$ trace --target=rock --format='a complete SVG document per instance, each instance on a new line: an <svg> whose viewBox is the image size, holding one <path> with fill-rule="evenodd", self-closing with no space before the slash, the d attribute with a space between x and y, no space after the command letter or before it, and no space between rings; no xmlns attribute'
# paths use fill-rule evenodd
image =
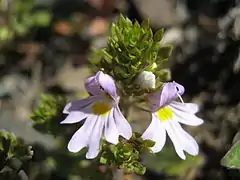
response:
<svg viewBox="0 0 240 180"><path fill-rule="evenodd" d="M56 78L57 84L64 88L64 89L72 91L84 91L84 82L86 79L86 78L90 76L90 72L89 68L85 67L78 68L74 68L70 62L71 61L67 61L67 62L59 71Z"/></svg>
<svg viewBox="0 0 240 180"><path fill-rule="evenodd" d="M133 0L134 3L136 7L139 12L143 17L145 19L149 18L152 26L156 27L157 28L165 26L169 26L181 23L187 19L188 15L186 8L184 4L176 3L176 1L162 0L147 0L149 1L143 0Z"/></svg>

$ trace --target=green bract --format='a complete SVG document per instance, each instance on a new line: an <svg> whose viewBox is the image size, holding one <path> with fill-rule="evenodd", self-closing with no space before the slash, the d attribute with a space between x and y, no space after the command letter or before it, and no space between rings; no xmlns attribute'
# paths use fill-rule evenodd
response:
<svg viewBox="0 0 240 180"><path fill-rule="evenodd" d="M96 50L90 58L90 62L103 70L114 78L121 85L123 90L126 95L140 95L144 93L134 82L138 74L145 70L151 71L155 74L157 79L164 82L170 79L169 72L166 76L166 68L163 73L161 69L163 63L167 61L172 50L172 46L168 45L161 45L160 41L161 41L163 34L163 29L158 30L154 35L149 25L149 20L144 21L141 25L136 21L133 23L127 18L125 18L121 15L118 21L112 24L111 29L111 35L108 40L107 47L101 50ZM154 65L157 66L154 68L150 68Z"/></svg>
<svg viewBox="0 0 240 180"><path fill-rule="evenodd" d="M63 118L62 111L66 103L66 99L64 97L55 95L47 95L45 94L41 96L41 98L40 103L38 107L31 116L31 118L34 122L35 123L34 126L37 130L54 135L58 135L57 134L62 132L60 128L63 128L60 126L60 122Z"/></svg>
<svg viewBox="0 0 240 180"><path fill-rule="evenodd" d="M124 140L126 139L121 138L119 143L115 146L110 144L106 142L103 143L102 149L102 153L100 159L100 163L105 164L116 166L119 168L123 168L127 173L135 173L139 175L143 175L145 173L146 169L140 162L140 154L145 150L146 150L150 151L150 147L154 146L155 142L154 142L150 140L143 140L140 136L139 134L134 133L132 137L129 141Z"/></svg>
<svg viewBox="0 0 240 180"><path fill-rule="evenodd" d="M23 144L23 142L16 138L16 136L12 133L6 132L8 131L0 131L0 179L7 179L20 177L19 176L18 172L23 171L24 174L24 171L20 169L22 169L24 164L29 160L32 158L33 154L32 147L27 145Z"/></svg>

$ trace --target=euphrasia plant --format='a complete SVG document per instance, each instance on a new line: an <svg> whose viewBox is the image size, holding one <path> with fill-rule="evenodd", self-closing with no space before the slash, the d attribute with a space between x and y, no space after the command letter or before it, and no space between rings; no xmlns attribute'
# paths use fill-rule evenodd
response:
<svg viewBox="0 0 240 180"><path fill-rule="evenodd" d="M26 165L29 160L32 159L33 153L32 147L24 144L21 140L17 139L15 135L4 130L0 130L0 179L22 179L20 178L22 175L26 175L26 174L23 169L24 165Z"/></svg>
<svg viewBox="0 0 240 180"><path fill-rule="evenodd" d="M63 109L63 113L67 115L61 124L69 124L82 122L83 124L72 136L67 147L69 151L75 153L87 148L86 158L89 159L99 158L100 163L123 169L126 172L132 172L140 175L144 174L146 169L141 163L140 156L143 151L148 151L152 153L160 152L164 146L166 141L166 135L168 134L178 155L182 159L186 159L184 151L194 156L198 154L199 150L197 142L181 127L180 123L192 126L197 126L203 123L203 120L194 115L198 112L198 105L191 103L185 103L181 97L185 90L183 86L175 82L168 82L170 79L170 73L169 69L164 68L172 50L172 46L160 44L163 34L162 29L153 34L147 19L140 25L137 21L133 22L126 18L120 16L119 20L111 25L111 34L108 40L107 47L100 50L95 50L89 60L93 66L94 74L85 81L85 88L89 96L83 99L67 103ZM149 112L152 118L150 124L143 134L133 131L129 121L129 108L136 105L140 109ZM40 122L42 111L37 114L35 112L34 120ZM58 107L55 113L60 111Z"/></svg>

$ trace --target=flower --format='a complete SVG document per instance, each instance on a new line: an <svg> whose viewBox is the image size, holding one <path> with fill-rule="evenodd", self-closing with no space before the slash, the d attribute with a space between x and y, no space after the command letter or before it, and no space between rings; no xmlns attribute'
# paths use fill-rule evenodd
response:
<svg viewBox="0 0 240 180"><path fill-rule="evenodd" d="M113 79L108 75L100 71L95 74L97 75L91 77L86 81L85 86L86 90L89 92L90 96L84 99L69 103L64 107L63 113L68 114L65 120L60 123L63 124L67 124L76 123L81 121L85 119L85 121L81 128L74 134L68 144L68 150L72 152L76 152L80 151L83 147L88 147L88 151L86 155L86 159L91 159L95 158L98 154L100 150L100 141L102 136L103 130L105 139L110 143L114 144L118 144L119 140L118 139L120 135L129 140L132 135L131 127L128 122L124 117L121 112L119 106L118 108L119 97L116 90L116 86Z"/></svg>
<svg viewBox="0 0 240 180"><path fill-rule="evenodd" d="M181 127L180 123L192 126L197 126L203 123L203 120L199 118L195 115L199 109L198 105L193 103L184 103L181 97L185 90L183 86L175 82L170 82L163 85L162 91L154 92L149 95L149 102L151 106L152 110L152 120L149 126L143 134L142 136L143 140L148 139L152 140L156 142L152 149L154 153L161 151L165 143L166 139L166 131L170 138L177 153L180 158L186 159L184 151L194 156L198 154L199 148L197 142ZM172 101L177 98L179 97L182 102Z"/></svg>
<svg viewBox="0 0 240 180"><path fill-rule="evenodd" d="M156 81L155 76L152 72L146 71L142 71L138 76L136 80L136 83L143 89L154 89L155 87L155 85Z"/></svg>

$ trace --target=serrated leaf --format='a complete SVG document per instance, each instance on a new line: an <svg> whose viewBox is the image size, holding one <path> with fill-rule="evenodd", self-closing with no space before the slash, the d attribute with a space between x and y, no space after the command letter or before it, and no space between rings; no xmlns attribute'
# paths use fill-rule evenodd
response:
<svg viewBox="0 0 240 180"><path fill-rule="evenodd" d="M229 168L240 169L240 140L238 141L234 144L223 158L221 161L221 165L225 166Z"/></svg>
<svg viewBox="0 0 240 180"><path fill-rule="evenodd" d="M158 62L159 60L161 64L161 61L163 61L167 59L168 59L172 52L173 47L170 45L166 46L163 46L159 48L158 55Z"/></svg>
<svg viewBox="0 0 240 180"><path fill-rule="evenodd" d="M102 51L104 59L107 63L111 64L112 62L113 57L105 50L107 49L103 49Z"/></svg>
<svg viewBox="0 0 240 180"><path fill-rule="evenodd" d="M114 67L113 71L115 76L118 77L120 78L118 79L124 79L130 77L130 76L127 72L127 68L118 66L117 66L115 67Z"/></svg>
<svg viewBox="0 0 240 180"><path fill-rule="evenodd" d="M155 42L156 41L161 41L161 40L163 36L164 31L165 30L161 29L159 30L155 33L153 38Z"/></svg>
<svg viewBox="0 0 240 180"><path fill-rule="evenodd" d="M150 21L151 20L147 19L145 20L141 23L141 27L145 28L143 29L148 29L150 25Z"/></svg>
<svg viewBox="0 0 240 180"><path fill-rule="evenodd" d="M125 29L131 26L132 26L132 22L127 18L125 18L121 13L119 19L118 23L120 27Z"/></svg>
<svg viewBox="0 0 240 180"><path fill-rule="evenodd" d="M136 22L135 20L134 24L134 28L139 29L140 29L140 25L137 20Z"/></svg>

